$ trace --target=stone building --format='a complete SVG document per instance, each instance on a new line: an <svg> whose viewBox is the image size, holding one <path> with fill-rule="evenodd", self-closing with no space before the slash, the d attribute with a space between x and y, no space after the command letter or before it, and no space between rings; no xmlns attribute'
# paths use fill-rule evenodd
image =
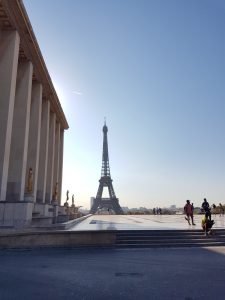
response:
<svg viewBox="0 0 225 300"><path fill-rule="evenodd" d="M52 222L57 216L60 210L61 198L64 130L68 129L68 124L51 80L24 6L22 0L0 0L0 226L28 226L40 221Z"/></svg>

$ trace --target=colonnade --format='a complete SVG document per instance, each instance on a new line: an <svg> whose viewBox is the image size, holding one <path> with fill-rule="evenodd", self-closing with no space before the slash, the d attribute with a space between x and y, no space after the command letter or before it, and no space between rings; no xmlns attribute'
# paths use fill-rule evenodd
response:
<svg viewBox="0 0 225 300"><path fill-rule="evenodd" d="M29 30L31 26L26 16L18 15L20 23L17 30L16 22L13 18L19 11L18 7L24 11L25 9L21 2L17 0L8 1L4 0L1 8L4 12L4 3L6 8L5 15L9 25L4 27L4 23L0 23L0 146L0 204L27 203L60 204L61 200L64 131L68 126L63 112L46 68L35 38L33 32L30 29L32 41L28 46L28 52L25 46L27 42L26 30L21 29L21 24L25 23ZM0 222L3 211L10 207L15 210L12 206L0 205ZM6 16L10 8L15 14ZM35 206L30 205L28 209L31 212ZM10 212L8 218L14 218ZM10 3L14 6L9 8Z"/></svg>

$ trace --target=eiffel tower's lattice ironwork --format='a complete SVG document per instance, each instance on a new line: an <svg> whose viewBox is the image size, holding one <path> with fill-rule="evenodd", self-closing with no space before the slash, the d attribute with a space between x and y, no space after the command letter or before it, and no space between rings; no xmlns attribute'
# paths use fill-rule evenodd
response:
<svg viewBox="0 0 225 300"><path fill-rule="evenodd" d="M93 201L92 206L90 212L92 214L96 213L98 209L105 209L112 210L117 214L123 214L123 211L119 204L119 200L116 196L113 188L112 181L110 173L109 159L108 150L108 144L107 135L108 129L105 122L103 129L103 151L102 160L101 177L99 181L99 185L97 193L96 198L93 198ZM104 187L108 188L109 196L109 198L102 198L103 191Z"/></svg>

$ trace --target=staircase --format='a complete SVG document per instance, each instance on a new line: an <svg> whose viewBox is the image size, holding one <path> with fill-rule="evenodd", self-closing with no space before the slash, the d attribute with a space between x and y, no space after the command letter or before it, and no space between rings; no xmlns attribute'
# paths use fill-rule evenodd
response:
<svg viewBox="0 0 225 300"><path fill-rule="evenodd" d="M221 246L225 246L225 229L215 229L212 236L205 236L203 230L130 230L118 231L116 234L116 242L115 244L116 248L145 248L168 247L198 247Z"/></svg>
<svg viewBox="0 0 225 300"><path fill-rule="evenodd" d="M45 216L41 215L41 213L37 211L33 211L32 213L32 217L31 226L34 227L41 227L45 226L49 225L48 226L52 224L52 221L53 217Z"/></svg>

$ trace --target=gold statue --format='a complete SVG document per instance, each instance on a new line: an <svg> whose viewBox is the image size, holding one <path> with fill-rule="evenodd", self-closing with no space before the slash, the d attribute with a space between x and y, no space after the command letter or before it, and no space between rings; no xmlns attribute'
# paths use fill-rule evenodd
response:
<svg viewBox="0 0 225 300"><path fill-rule="evenodd" d="M72 207L75 207L74 200L74 193L72 196Z"/></svg>
<svg viewBox="0 0 225 300"><path fill-rule="evenodd" d="M33 172L32 168L29 168L28 174L27 187L26 189L27 193L32 193L33 189Z"/></svg>
<svg viewBox="0 0 225 300"><path fill-rule="evenodd" d="M69 198L69 190L67 190L66 195L66 202L64 204L65 207L68 207L69 206L68 202Z"/></svg>
<svg viewBox="0 0 225 300"><path fill-rule="evenodd" d="M56 182L53 195L53 200L56 201L58 197L58 182Z"/></svg>

